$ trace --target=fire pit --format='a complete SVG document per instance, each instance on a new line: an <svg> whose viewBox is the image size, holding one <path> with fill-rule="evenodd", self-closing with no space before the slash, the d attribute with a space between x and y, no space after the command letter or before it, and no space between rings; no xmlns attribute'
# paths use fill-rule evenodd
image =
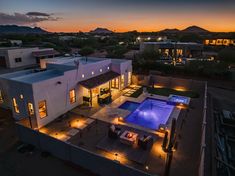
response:
<svg viewBox="0 0 235 176"><path fill-rule="evenodd" d="M130 131L124 131L122 135L120 137L120 141L125 144L129 145L133 145L137 140L138 134Z"/></svg>

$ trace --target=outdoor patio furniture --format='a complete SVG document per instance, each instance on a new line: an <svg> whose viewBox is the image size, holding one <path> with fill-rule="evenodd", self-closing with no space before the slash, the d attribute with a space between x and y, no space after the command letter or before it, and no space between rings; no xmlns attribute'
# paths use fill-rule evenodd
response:
<svg viewBox="0 0 235 176"><path fill-rule="evenodd" d="M114 126L116 125L111 125L109 128L108 135L110 138L117 139L121 133L121 128Z"/></svg>
<svg viewBox="0 0 235 176"><path fill-rule="evenodd" d="M98 96L98 103L101 104L107 104L111 102L111 94L109 93L101 95Z"/></svg>
<svg viewBox="0 0 235 176"><path fill-rule="evenodd" d="M125 130L127 131L124 131L120 137L120 142L124 144L131 145L132 145L136 142L138 135L139 134L129 131Z"/></svg>
<svg viewBox="0 0 235 176"><path fill-rule="evenodd" d="M88 104L89 105L91 101L91 98L89 97L83 96L83 102L84 104Z"/></svg>
<svg viewBox="0 0 235 176"><path fill-rule="evenodd" d="M150 150L151 149L153 144L153 140L152 136L148 135L150 136L144 136L138 139L138 146L143 149L146 150Z"/></svg>
<svg viewBox="0 0 235 176"><path fill-rule="evenodd" d="M101 88L100 91L100 95L106 94L110 93L110 89L108 88Z"/></svg>

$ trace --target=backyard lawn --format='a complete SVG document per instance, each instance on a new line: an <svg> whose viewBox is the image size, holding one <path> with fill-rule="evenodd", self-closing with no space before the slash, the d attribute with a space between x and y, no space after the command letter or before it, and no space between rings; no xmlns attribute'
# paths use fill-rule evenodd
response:
<svg viewBox="0 0 235 176"><path fill-rule="evenodd" d="M146 87L148 92L148 93L153 94L165 96L169 96L171 94L179 95L188 97L193 98L198 98L199 96L199 94L197 92L193 91L179 91L169 88L158 88ZM143 91L143 87L133 93L131 96L132 97L136 98L140 95L141 95Z"/></svg>
<svg viewBox="0 0 235 176"><path fill-rule="evenodd" d="M159 95L168 96L171 94L179 95L188 97L193 98L198 98L199 96L199 94L197 92L193 91L178 91L174 89L168 88L157 88L147 87L147 91L151 94L155 94Z"/></svg>

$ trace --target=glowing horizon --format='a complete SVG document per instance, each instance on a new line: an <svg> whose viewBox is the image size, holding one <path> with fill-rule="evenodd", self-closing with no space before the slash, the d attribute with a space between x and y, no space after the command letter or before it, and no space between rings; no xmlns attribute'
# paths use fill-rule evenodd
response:
<svg viewBox="0 0 235 176"><path fill-rule="evenodd" d="M235 17L235 1L229 0L196 0L198 1L190 0L186 2L182 0L144 0L99 0L99 2L92 0L42 0L39 2L35 0L23 0L16 2L12 0L1 0L1 6L3 7L0 13L0 24L14 24L30 26L38 26L50 32L76 32L80 31L87 32L98 27L106 28L116 32L124 32L136 30L140 32L156 32L167 28L170 29L176 28L181 30L193 25L198 26L212 32L235 32L235 25L234 21Z"/></svg>

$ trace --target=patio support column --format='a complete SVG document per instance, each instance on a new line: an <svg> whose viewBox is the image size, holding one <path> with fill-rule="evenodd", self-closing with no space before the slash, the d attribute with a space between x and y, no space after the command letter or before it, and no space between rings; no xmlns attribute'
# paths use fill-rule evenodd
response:
<svg viewBox="0 0 235 176"><path fill-rule="evenodd" d="M90 104L92 107L92 89L90 89Z"/></svg>
<svg viewBox="0 0 235 176"><path fill-rule="evenodd" d="M118 85L118 89L121 90L121 76L118 77L119 80Z"/></svg>
<svg viewBox="0 0 235 176"><path fill-rule="evenodd" d="M111 94L111 81L109 81L109 90Z"/></svg>

